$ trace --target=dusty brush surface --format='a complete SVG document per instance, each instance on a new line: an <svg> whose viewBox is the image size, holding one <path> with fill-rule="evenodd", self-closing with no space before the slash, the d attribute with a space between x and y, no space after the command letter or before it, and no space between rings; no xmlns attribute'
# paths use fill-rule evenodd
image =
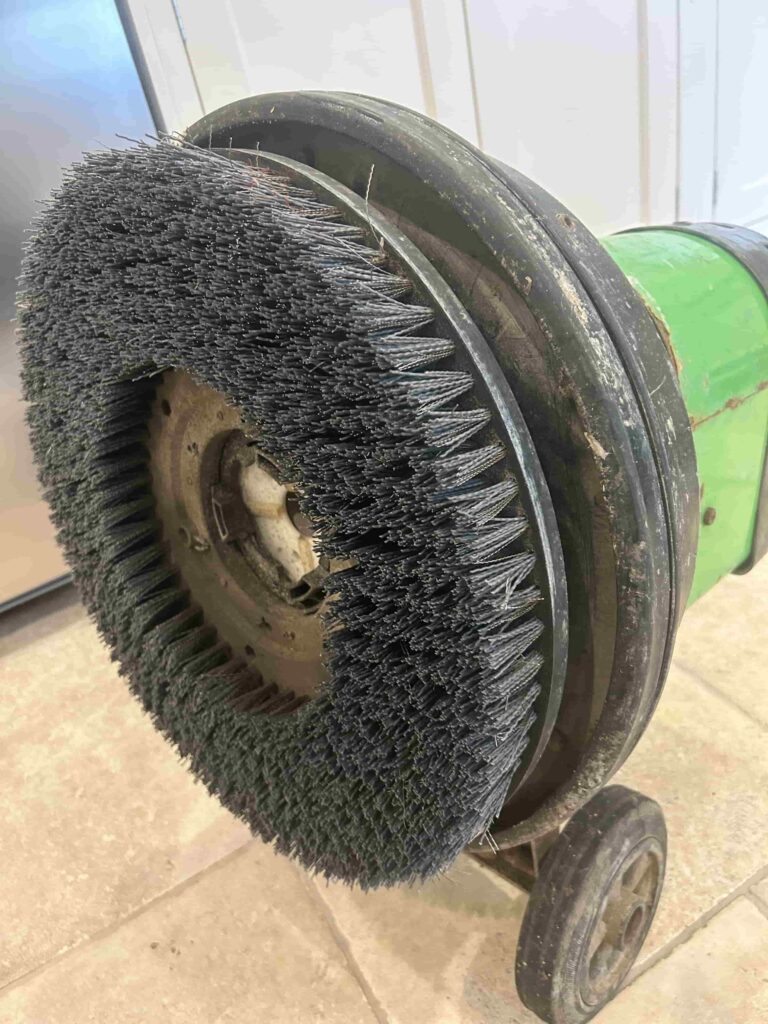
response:
<svg viewBox="0 0 768 1024"><path fill-rule="evenodd" d="M315 870L369 887L423 878L445 867L496 815L531 728L541 656L531 648L543 628L532 614L538 595L528 579L535 557L525 547L526 523L514 504L517 487L488 428L489 415L472 397L472 378L452 367L452 342L433 335L431 311L411 301L408 286L354 230L310 195L274 175L166 140L156 145L92 154L69 172L64 185L39 220L25 260L20 309L24 378L33 442L46 495L86 604L139 700L207 788L263 838ZM356 562L330 578L335 597L326 610L328 681L319 697L291 715L265 715L261 680L234 664L168 562L154 513L144 439L155 374L173 366L224 393L261 429L260 444L299 485L324 553Z"/></svg>

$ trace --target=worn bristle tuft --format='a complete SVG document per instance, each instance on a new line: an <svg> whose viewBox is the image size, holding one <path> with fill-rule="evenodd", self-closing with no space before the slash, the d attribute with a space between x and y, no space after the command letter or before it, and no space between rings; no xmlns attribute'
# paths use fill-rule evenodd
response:
<svg viewBox="0 0 768 1024"><path fill-rule="evenodd" d="M430 338L395 337L379 340L372 345L380 367L404 371L446 359L453 354L455 347L450 339Z"/></svg>
<svg viewBox="0 0 768 1024"><path fill-rule="evenodd" d="M416 302L407 276L385 249L367 246L364 233L288 178L168 140L121 151L96 152L74 167L36 225L25 259L20 306L24 381L35 453L60 536L87 605L138 699L212 793L267 841L313 870L369 887L425 878L444 868L497 815L533 724L542 656L535 648L544 627L532 616L541 595L530 579L535 564L507 452L497 439L471 374L456 366L456 342L432 310ZM260 432L260 447L298 483L322 557L347 559L347 568L328 578L332 598L324 609L328 682L313 702L284 693L234 657L205 618L195 594L170 564L154 509L145 430L159 373L179 368L225 395Z"/></svg>

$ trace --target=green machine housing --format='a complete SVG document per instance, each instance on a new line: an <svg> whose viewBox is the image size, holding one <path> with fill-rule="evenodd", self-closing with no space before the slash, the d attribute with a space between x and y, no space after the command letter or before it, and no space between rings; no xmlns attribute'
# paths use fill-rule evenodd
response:
<svg viewBox="0 0 768 1024"><path fill-rule="evenodd" d="M700 488L700 531L689 605L728 573L748 571L768 548L768 475L766 471L766 441L768 430L768 239L749 229L725 224L678 224L670 227L644 228L605 238L604 244L653 313L673 357L693 433Z"/></svg>

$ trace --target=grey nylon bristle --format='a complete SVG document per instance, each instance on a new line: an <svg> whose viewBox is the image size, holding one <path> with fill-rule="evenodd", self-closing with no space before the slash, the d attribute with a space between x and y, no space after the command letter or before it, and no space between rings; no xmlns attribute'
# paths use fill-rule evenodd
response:
<svg viewBox="0 0 768 1024"><path fill-rule="evenodd" d="M25 261L20 308L24 384L35 453L59 534L87 605L138 699L210 791L261 836L312 869L369 887L424 878L443 868L493 821L528 739L542 658L533 648L543 626L530 616L540 596L529 579L534 564L504 451L489 432L489 413L472 397L473 378L452 366L454 343L434 335L432 312L411 299L409 283L363 237L307 191L262 170L165 140L156 145L92 154L74 168L36 226ZM335 599L326 610L328 682L318 698L301 706L234 660L166 559L149 489L144 432L158 372L182 368L228 396L261 431L261 445L294 475L325 554L355 558L355 566L329 578Z"/></svg>

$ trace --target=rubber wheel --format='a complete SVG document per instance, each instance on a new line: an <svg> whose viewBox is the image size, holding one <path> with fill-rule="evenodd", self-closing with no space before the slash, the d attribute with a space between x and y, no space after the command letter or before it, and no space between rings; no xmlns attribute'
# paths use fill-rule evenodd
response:
<svg viewBox="0 0 768 1024"><path fill-rule="evenodd" d="M520 998L529 1009L549 1024L578 1024L593 1017L616 994L637 956L653 920L663 884L667 841L663 812L656 802L621 785L605 787L575 814L547 854L531 893L520 935L516 964L516 981Z"/></svg>

